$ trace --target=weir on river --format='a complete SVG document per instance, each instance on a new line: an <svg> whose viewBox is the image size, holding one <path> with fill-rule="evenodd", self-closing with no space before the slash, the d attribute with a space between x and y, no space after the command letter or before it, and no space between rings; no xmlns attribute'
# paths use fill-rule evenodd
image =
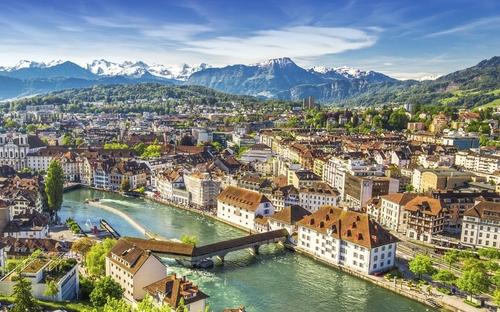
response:
<svg viewBox="0 0 500 312"><path fill-rule="evenodd" d="M276 244L262 245L258 255L252 254L245 250L237 251L227 254L224 265L218 265L206 270L185 268L173 260L164 259L168 272L175 272L179 275L184 275L211 297L206 302L214 312L245 305L247 311L258 312L289 311L387 311L432 311L429 307L400 296L392 292L288 250ZM121 235L147 238L144 234L120 216L97 207L83 203L86 198L99 198L103 204L117 208L147 227L153 232L168 238L181 239L182 235L196 236L199 246L207 245L229 239L247 236L247 232L232 227L205 216L157 203L147 202L142 199L124 198L116 194L86 189L79 189L64 193L64 205L59 214L63 221L70 217L79 223L84 224L88 218L95 224L101 219L106 219Z"/></svg>

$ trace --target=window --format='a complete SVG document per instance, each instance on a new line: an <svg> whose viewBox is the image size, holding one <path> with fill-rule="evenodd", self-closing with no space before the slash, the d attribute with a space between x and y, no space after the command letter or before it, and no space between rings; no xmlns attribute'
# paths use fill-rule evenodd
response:
<svg viewBox="0 0 500 312"><path fill-rule="evenodd" d="M359 258L360 260L364 260L364 255L360 255Z"/></svg>
<svg viewBox="0 0 500 312"><path fill-rule="evenodd" d="M373 267L373 269L376 269L377 268L377 264L374 264Z"/></svg>
<svg viewBox="0 0 500 312"><path fill-rule="evenodd" d="M378 256L374 256L374 261L377 261L378 260Z"/></svg>
<svg viewBox="0 0 500 312"><path fill-rule="evenodd" d="M354 258L358 258L358 253L354 252L353 256Z"/></svg>

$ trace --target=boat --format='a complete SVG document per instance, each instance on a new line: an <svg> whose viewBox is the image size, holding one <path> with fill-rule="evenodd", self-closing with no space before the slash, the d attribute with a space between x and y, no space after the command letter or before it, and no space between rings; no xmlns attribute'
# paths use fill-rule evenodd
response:
<svg viewBox="0 0 500 312"><path fill-rule="evenodd" d="M198 265L198 267L203 268L208 268L214 266L214 262L210 259L205 259L201 261Z"/></svg>
<svg viewBox="0 0 500 312"><path fill-rule="evenodd" d="M101 200L98 198L94 198L96 199L85 199L84 203L85 201L85 203L94 202L98 202Z"/></svg>

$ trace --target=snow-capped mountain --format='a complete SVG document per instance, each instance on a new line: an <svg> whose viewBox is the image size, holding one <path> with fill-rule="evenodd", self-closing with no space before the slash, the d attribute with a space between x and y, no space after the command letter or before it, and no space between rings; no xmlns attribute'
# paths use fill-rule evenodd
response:
<svg viewBox="0 0 500 312"><path fill-rule="evenodd" d="M48 63L31 61L24 60L20 60L20 61L10 66L6 66L2 67L0 65L0 71L10 72L25 68L39 68L41 69L55 66L64 63L64 61L60 60L55 60Z"/></svg>
<svg viewBox="0 0 500 312"><path fill-rule="evenodd" d="M193 73L207 68L211 68L211 66L203 63L199 65L194 65L182 64L178 66L170 67L158 64L149 65L141 61L133 62L128 61L121 63L115 63L104 60L95 60L91 63L87 64L86 69L96 75L109 77L118 76L123 76L136 78L140 78L147 74L162 78L179 80L184 81Z"/></svg>
<svg viewBox="0 0 500 312"><path fill-rule="evenodd" d="M416 79L418 81L427 81L431 80L432 81L437 79L443 76L442 74L437 74L439 75L429 75Z"/></svg>
<svg viewBox="0 0 500 312"><path fill-rule="evenodd" d="M340 67L331 68L323 66L315 66L307 69L309 72L314 74L319 75L326 79L349 79L347 80L356 79L366 79L372 82L395 81L395 79L380 73L372 71L368 71L355 68L351 68L346 66Z"/></svg>

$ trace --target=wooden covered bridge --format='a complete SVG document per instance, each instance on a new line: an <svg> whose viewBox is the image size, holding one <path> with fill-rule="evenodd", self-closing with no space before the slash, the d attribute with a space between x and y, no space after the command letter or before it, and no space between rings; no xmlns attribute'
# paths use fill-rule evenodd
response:
<svg viewBox="0 0 500 312"><path fill-rule="evenodd" d="M195 247L194 245L171 241L149 240L145 243L145 239L127 237L121 238L133 243L140 241L141 248L146 248L152 252L161 256L174 259L185 266L192 267L197 267L205 260L213 257L217 257L224 262L224 257L230 252L250 248L258 255L260 245L272 243L285 242L289 234L286 229L281 229L268 232L255 234L243 237L215 243L199 247Z"/></svg>

